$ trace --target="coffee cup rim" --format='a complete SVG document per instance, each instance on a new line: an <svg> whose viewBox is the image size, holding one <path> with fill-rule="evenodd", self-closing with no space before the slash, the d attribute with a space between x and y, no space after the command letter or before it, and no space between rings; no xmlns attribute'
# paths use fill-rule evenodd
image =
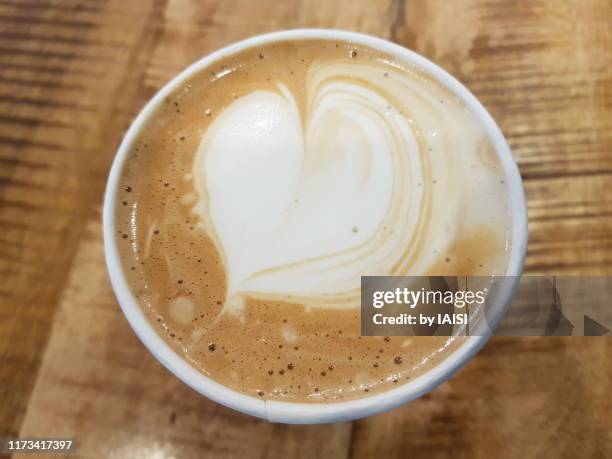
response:
<svg viewBox="0 0 612 459"><path fill-rule="evenodd" d="M103 206L103 229L105 258L111 284L120 306L132 329L150 352L171 372L194 390L212 400L232 409L270 421L295 424L335 422L361 418L389 410L421 396L449 378L478 352L490 336L471 336L437 365L425 373L402 385L384 392L346 401L325 403L302 403L266 400L244 394L219 383L200 372L174 351L153 328L132 294L121 266L116 237L115 212L121 171L131 148L142 128L167 95L191 76L221 59L249 48L284 40L328 39L368 46L416 65L445 86L469 108L483 125L502 163L509 192L509 205L511 213L511 247L506 275L515 276L516 281L508 284L500 291L497 304L501 316L508 307L523 269L527 243L527 210L520 173L505 138L493 118L473 94L454 77L436 64L421 55L402 46L377 37L350 31L330 29L295 29L268 33L248 38L210 53L192 64L163 86L143 108L130 126L118 149L108 177Z"/></svg>

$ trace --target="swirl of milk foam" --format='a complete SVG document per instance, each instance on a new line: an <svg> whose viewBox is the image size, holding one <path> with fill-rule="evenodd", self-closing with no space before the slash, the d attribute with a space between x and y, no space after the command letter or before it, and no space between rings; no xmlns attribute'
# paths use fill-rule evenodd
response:
<svg viewBox="0 0 612 459"><path fill-rule="evenodd" d="M463 172L474 159L484 132L467 109L436 83L418 73L373 61L357 63L339 61L311 66L300 99L281 81L276 82L276 90L260 89L236 99L217 116L203 136L194 161L193 175L200 200L195 208L222 257L227 275L228 299L248 296L301 302L316 307L357 307L361 275L424 275L446 251L455 239L468 184ZM484 167L470 169L470 181L487 172Z"/></svg>

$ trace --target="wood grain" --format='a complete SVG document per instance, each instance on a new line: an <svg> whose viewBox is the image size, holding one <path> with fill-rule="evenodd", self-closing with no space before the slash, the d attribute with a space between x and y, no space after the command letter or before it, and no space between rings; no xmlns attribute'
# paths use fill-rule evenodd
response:
<svg viewBox="0 0 612 459"><path fill-rule="evenodd" d="M344 28L380 36L414 49L450 71L475 93L502 127L518 161L527 191L530 224L526 272L557 274L612 274L612 41L612 6L607 0L517 2L501 0L278 1L270 0L58 1L0 0L0 435L77 435L80 457L370 457L514 456L610 457L612 414L609 398L612 363L609 339L526 339L500 338L492 340L478 357L451 380L422 399L386 414L353 423L314 427L292 427L267 424L230 411L196 395L163 369L143 348L120 315L106 277L101 247L100 207L105 179L117 146L131 119L154 92L185 66L214 49L258 33L296 27Z"/></svg>

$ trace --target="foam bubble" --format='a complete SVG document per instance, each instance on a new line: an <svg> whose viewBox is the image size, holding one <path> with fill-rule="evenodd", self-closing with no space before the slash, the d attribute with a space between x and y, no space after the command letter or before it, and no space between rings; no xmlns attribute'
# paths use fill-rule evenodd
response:
<svg viewBox="0 0 612 459"><path fill-rule="evenodd" d="M194 313L195 309L193 304L187 297L180 296L173 300L169 306L169 310L172 316L175 321L181 324L186 324L192 321L194 317Z"/></svg>

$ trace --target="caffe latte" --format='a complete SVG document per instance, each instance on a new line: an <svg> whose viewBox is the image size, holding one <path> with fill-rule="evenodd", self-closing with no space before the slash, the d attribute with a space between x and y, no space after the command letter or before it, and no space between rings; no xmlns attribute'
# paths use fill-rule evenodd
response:
<svg viewBox="0 0 612 459"><path fill-rule="evenodd" d="M278 41L237 53L202 70L175 89L157 109L135 141L123 168L116 210L117 238L123 267L134 296L157 330L186 361L217 382L257 398L302 402L332 402L364 396L393 388L433 368L458 346L460 338L434 337L360 337L360 275L488 275L505 273L510 244L508 194L501 165L481 123L452 92L415 66L368 47L328 40Z"/></svg>

